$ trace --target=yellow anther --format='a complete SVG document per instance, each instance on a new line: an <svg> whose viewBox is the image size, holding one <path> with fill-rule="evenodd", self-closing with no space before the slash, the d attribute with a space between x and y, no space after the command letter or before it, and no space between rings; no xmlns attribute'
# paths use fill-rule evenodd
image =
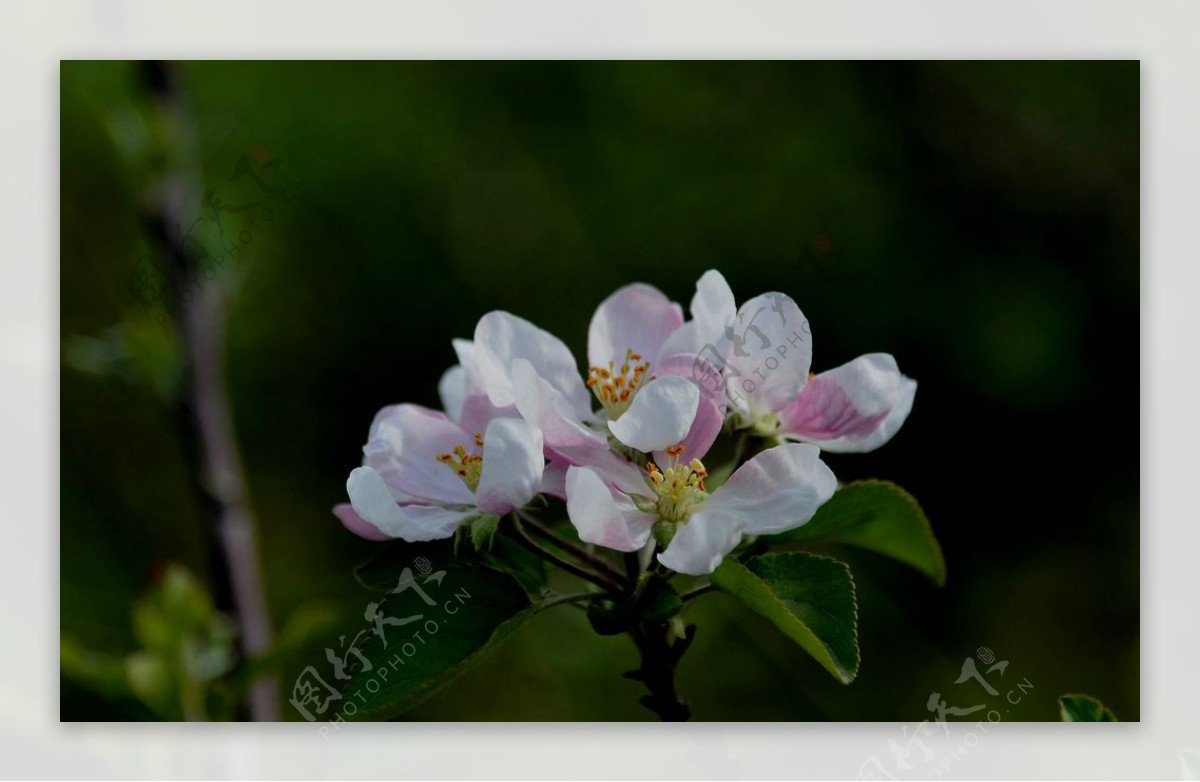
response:
<svg viewBox="0 0 1200 782"><path fill-rule="evenodd" d="M475 433L472 440L478 453L468 453L465 446L460 444L455 446L452 453L444 453L437 456L436 461L445 464L453 469L457 475L471 491L476 491L481 475L483 457L481 452L483 445L483 433Z"/></svg>
<svg viewBox="0 0 1200 782"><path fill-rule="evenodd" d="M654 379L654 376L646 377L649 367L649 362L642 362L642 356L629 348L621 365L617 368L614 361L609 362L607 368L596 366L589 368L588 384L610 418L614 419L620 416L628 407L638 389L647 382Z"/></svg>
<svg viewBox="0 0 1200 782"><path fill-rule="evenodd" d="M652 462L647 463L648 478L657 498L657 509L660 519L678 523L684 522L691 514L694 506L704 501L707 496L704 480L708 474L702 462L694 458L685 464L679 464L676 460L684 449L681 443L666 450L673 462L664 471Z"/></svg>

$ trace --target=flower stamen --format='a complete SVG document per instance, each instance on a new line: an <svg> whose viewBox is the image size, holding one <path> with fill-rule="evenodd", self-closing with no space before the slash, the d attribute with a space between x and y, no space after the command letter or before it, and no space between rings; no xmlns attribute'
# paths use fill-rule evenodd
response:
<svg viewBox="0 0 1200 782"><path fill-rule="evenodd" d="M654 375L646 376L650 366L650 361L643 361L643 356L628 348L623 363L618 367L614 366L615 362L610 361L607 368L595 366L589 368L587 383L603 407L610 419L616 419L628 408L633 396L642 385L654 379Z"/></svg>
<svg viewBox="0 0 1200 782"><path fill-rule="evenodd" d="M708 498L704 481L708 477L708 473L702 462L695 458L684 464L679 463L678 458L683 452L684 446L680 444L667 449L672 462L664 471L652 462L648 462L646 467L650 484L657 496L657 511L660 519L677 523L685 522L696 506Z"/></svg>
<svg viewBox="0 0 1200 782"><path fill-rule="evenodd" d="M473 492L477 489L481 475L483 458L482 454L483 442L483 434L478 432L474 434L473 441L476 451L470 454L464 445L459 444L455 446L452 453L444 453L437 456L436 460L452 468L467 487Z"/></svg>

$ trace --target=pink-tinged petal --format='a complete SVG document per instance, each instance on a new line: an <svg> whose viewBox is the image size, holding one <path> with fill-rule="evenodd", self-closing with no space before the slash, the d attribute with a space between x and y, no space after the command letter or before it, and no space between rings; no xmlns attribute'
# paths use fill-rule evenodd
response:
<svg viewBox="0 0 1200 782"><path fill-rule="evenodd" d="M482 471L475 494L477 507L490 514L500 516L522 507L537 494L541 483L544 466L542 434L526 421L516 418L499 418L488 424L484 437Z"/></svg>
<svg viewBox="0 0 1200 782"><path fill-rule="evenodd" d="M492 421L501 418L519 418L520 414L514 406L503 408L498 408L493 405L486 394L480 393L469 396L465 401L458 422L463 430L468 434L483 433Z"/></svg>
<svg viewBox="0 0 1200 782"><path fill-rule="evenodd" d="M570 465L560 461L554 461L546 464L542 477L539 492L556 498L565 500L566 496L565 480L567 471Z"/></svg>
<svg viewBox="0 0 1200 782"><path fill-rule="evenodd" d="M676 354L696 354L703 348L705 341L699 337L699 324L693 320L684 323L673 332L664 343L659 352L660 357Z"/></svg>
<svg viewBox="0 0 1200 782"><path fill-rule="evenodd" d="M687 434L681 442L684 446L685 459L696 458L703 459L721 432L725 415L725 394L723 388L714 382L714 377L719 381L720 375L712 365L697 355L677 354L661 360L652 370L659 377L672 376L685 378L696 384L701 394L695 417ZM666 462L666 455L661 452L655 454L657 461Z"/></svg>
<svg viewBox="0 0 1200 782"><path fill-rule="evenodd" d="M741 519L748 534L767 534L780 532L800 526L809 520L818 507L830 499L836 490L837 482L833 473L820 459L820 451L814 444L784 443L762 452L736 470L724 484L714 491L705 504L704 510L732 514Z"/></svg>
<svg viewBox="0 0 1200 782"><path fill-rule="evenodd" d="M793 299L781 293L769 293L753 298L741 307L733 324L726 327L725 358L734 372L729 375L730 402L753 419L778 412L795 400L806 382L811 363L812 339L808 323Z"/></svg>
<svg viewBox="0 0 1200 782"><path fill-rule="evenodd" d="M566 478L567 507L569 517L583 541L626 552L639 550L647 543L656 516L650 513L639 511L630 499L615 491L596 473L589 468L569 467Z"/></svg>
<svg viewBox="0 0 1200 782"><path fill-rule="evenodd" d="M479 514L476 508L449 508L427 505L401 506L396 502L383 478L369 467L361 467L352 471L347 482L347 488L353 511L360 519L374 527L386 537L418 542L450 537L456 528L468 519Z"/></svg>
<svg viewBox="0 0 1200 782"><path fill-rule="evenodd" d="M588 366L607 367L611 361L618 368L625 360L627 351L631 350L647 361L654 361L665 341L684 321L680 306L671 301L658 289L642 283L634 283L618 289L599 305L590 323L588 333Z"/></svg>
<svg viewBox="0 0 1200 782"><path fill-rule="evenodd" d="M512 366L513 395L517 409L523 418L541 431L546 446L561 454L571 455L581 450L608 450L607 438L601 433L585 426L570 402L544 378L540 375L529 361L517 358ZM592 418L589 410L587 417Z"/></svg>
<svg viewBox="0 0 1200 782"><path fill-rule="evenodd" d="M648 452L665 449L681 442L691 429L700 403L700 392L698 387L689 381L676 376L667 376L651 381L636 393L630 406L617 420L608 422L609 429L620 442L639 451Z"/></svg>
<svg viewBox="0 0 1200 782"><path fill-rule="evenodd" d="M603 449L593 449L572 451L569 457L556 453L551 456L573 466L589 468L598 475L609 485L624 494L652 494L647 479L647 474L642 467L638 466L622 455L607 447Z"/></svg>
<svg viewBox="0 0 1200 782"><path fill-rule="evenodd" d="M911 410L917 383L901 374L894 358L887 353L866 354L834 369L817 375L807 383L797 398L781 412L780 435L797 438L831 452L863 452L873 450L888 441L901 426Z"/></svg>
<svg viewBox="0 0 1200 782"><path fill-rule="evenodd" d="M438 384L438 391L443 409L450 420L456 423L460 422L463 407L469 395L467 376L466 371L462 365L453 365L443 374Z"/></svg>
<svg viewBox="0 0 1200 782"><path fill-rule="evenodd" d="M405 493L437 504L473 504L475 497L451 467L437 460L440 454L451 453L457 444L472 449L473 438L443 414L417 405L403 404L385 408L378 413L371 427L369 442L364 446L365 464L381 476L388 485Z"/></svg>
<svg viewBox="0 0 1200 782"><path fill-rule="evenodd" d="M391 539L373 525L361 518L353 509L352 505L345 503L336 505L333 509L334 514L350 532L362 538L373 541L381 541Z"/></svg>
<svg viewBox="0 0 1200 782"><path fill-rule="evenodd" d="M718 407L702 395L699 400L696 413L689 431L678 444L683 446L682 454L678 457L681 461L687 462L694 458L703 460L722 430L725 416ZM654 451L654 459L657 464L665 465L670 463L670 455L663 449Z"/></svg>
<svg viewBox="0 0 1200 782"><path fill-rule="evenodd" d="M694 513L677 532L665 551L658 555L659 561L668 568L680 573L697 576L710 574L739 543L743 532L743 520L734 514L703 508Z"/></svg>
<svg viewBox="0 0 1200 782"><path fill-rule="evenodd" d="M583 382L574 358L564 343L556 337L525 320L506 312L494 311L483 316L476 327L474 345L477 362L484 389L494 405L502 408L514 405L512 366L517 359L526 359L538 374L563 396L573 410L581 416L590 410L590 394Z"/></svg>

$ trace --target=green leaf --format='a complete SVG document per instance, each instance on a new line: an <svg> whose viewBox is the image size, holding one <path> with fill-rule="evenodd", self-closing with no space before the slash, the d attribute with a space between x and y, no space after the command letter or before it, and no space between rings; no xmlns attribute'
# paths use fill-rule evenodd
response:
<svg viewBox="0 0 1200 782"><path fill-rule="evenodd" d="M801 552L766 553L743 564L728 556L713 573L710 580L716 588L734 597L769 620L807 651L823 666L843 683L850 683L857 675L860 659L857 637L857 609L853 579L847 565L837 559Z"/></svg>
<svg viewBox="0 0 1200 782"><path fill-rule="evenodd" d="M764 538L775 545L787 545L821 542L841 543L864 548L908 564L923 573L940 586L945 584L946 568L943 555L926 516L915 499L899 486L886 481L868 480L848 484L839 489L830 501L821 507L807 524L781 534Z"/></svg>
<svg viewBox="0 0 1200 782"><path fill-rule="evenodd" d="M1061 721L1066 722L1118 722L1115 714L1097 699L1088 695L1078 694L1067 694L1059 698Z"/></svg>
<svg viewBox="0 0 1200 782"><path fill-rule="evenodd" d="M410 709L483 659L494 647L542 608L541 604L532 604L523 586L511 575L486 565L478 555L463 549L455 559L450 541L423 544L390 544L384 552L355 571L360 581L369 588L390 590L383 600L368 607L367 616L376 613L391 620L407 622L401 626L384 621L382 638L374 632L375 622L368 618L356 645L367 662L363 664L353 655L347 657L349 679L342 689L342 700L330 703L330 711L347 720L386 720Z"/></svg>
<svg viewBox="0 0 1200 782"><path fill-rule="evenodd" d="M526 590L533 597L542 597L548 590L548 575L545 561L530 552L508 536L498 535L492 540L491 549L480 553L480 557L488 566L512 575Z"/></svg>

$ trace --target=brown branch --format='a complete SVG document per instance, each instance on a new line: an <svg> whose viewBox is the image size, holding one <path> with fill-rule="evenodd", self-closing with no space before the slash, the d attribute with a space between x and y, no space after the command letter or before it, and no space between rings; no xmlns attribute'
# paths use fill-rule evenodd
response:
<svg viewBox="0 0 1200 782"><path fill-rule="evenodd" d="M197 272L177 231L194 219L195 202L189 211L187 200L201 192L193 131L171 65L160 62L146 62L141 72L169 144L165 175L148 191L145 220L166 274L175 329L185 368L178 413L184 444L198 479L201 501L210 522L216 599L219 606L232 612L237 623L242 656L245 660L265 652L271 644L271 626L260 567L255 521L248 502L246 485L236 440L224 370L224 312L215 284L197 284ZM264 678L251 687L248 712L255 721L280 720L278 679Z"/></svg>

